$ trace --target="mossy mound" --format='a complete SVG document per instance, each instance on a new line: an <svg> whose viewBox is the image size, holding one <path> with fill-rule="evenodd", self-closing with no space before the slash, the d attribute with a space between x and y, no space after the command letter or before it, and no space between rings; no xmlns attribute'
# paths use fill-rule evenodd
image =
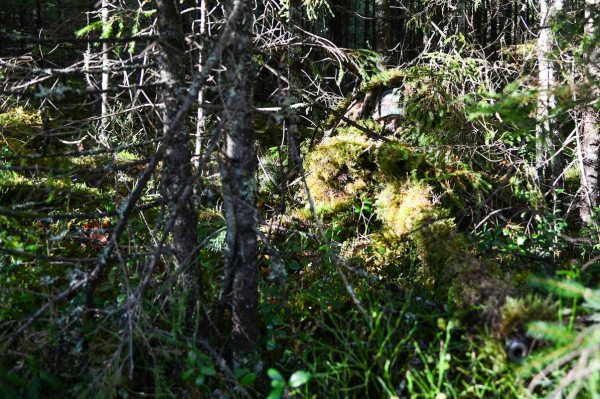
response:
<svg viewBox="0 0 600 399"><path fill-rule="evenodd" d="M430 218L436 218L438 213L434 208L435 202L432 193L432 188L420 182L404 181L397 181L386 185L384 189L377 195L376 209L379 217L393 234L400 237L406 234L411 233L418 228L422 227L422 223L426 221Z"/></svg>
<svg viewBox="0 0 600 399"><path fill-rule="evenodd" d="M354 197L359 197L366 192L367 184L372 178L372 172L375 166L372 157L372 143L363 135L352 133L328 138L307 157L304 167L310 172L307 179L311 192L315 199L319 212L328 212L337 213L348 209Z"/></svg>
<svg viewBox="0 0 600 399"><path fill-rule="evenodd" d="M390 136L388 142L371 139L365 133L353 128L342 128L335 131L336 135L324 139L305 159L304 169L308 171L307 182L318 215L326 225L348 230L348 234L338 234L336 238L340 242L342 254L368 271L412 291L429 293L431 299L448 304L456 310L464 311L474 323L486 322L500 329L500 311L507 295L513 293L511 282L494 262L477 259L465 235L458 229L452 216L461 206L460 193L474 194L484 186L482 177L471 170L456 157L445 156L441 162L438 154L425 152L409 146ZM308 203L302 213L308 218L310 211ZM479 309L476 314L468 314L473 307Z"/></svg>
<svg viewBox="0 0 600 399"><path fill-rule="evenodd" d="M426 177L432 168L425 161L424 156L408 146L404 145L397 141L383 142L373 140L357 129L352 128L338 130L338 135L326 138L306 157L305 168L308 172L307 181L317 209L319 216L335 214L351 210L354 202L374 198L381 185L391 184L395 181L412 177Z"/></svg>
<svg viewBox="0 0 600 399"><path fill-rule="evenodd" d="M543 321L556 321L559 313L558 304L550 297L543 298L534 294L530 294L525 297L521 298L508 297L504 305L501 310L503 322L500 330L502 334L515 333L525 334L525 330L526 324L534 320Z"/></svg>

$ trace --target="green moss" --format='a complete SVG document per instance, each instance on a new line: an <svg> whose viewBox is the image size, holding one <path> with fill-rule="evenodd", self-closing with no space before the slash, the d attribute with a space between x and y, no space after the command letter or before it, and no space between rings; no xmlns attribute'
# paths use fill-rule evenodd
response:
<svg viewBox="0 0 600 399"><path fill-rule="evenodd" d="M386 86L390 86L392 87L401 84L404 79L408 76L407 71L404 69L396 68L398 69L387 69L380 72L367 81L363 83L362 88L363 91L368 92L380 89Z"/></svg>
<svg viewBox="0 0 600 399"><path fill-rule="evenodd" d="M410 250L409 243L405 238L399 237L385 229L380 229L367 236L363 236L351 239L344 243L341 250L342 256L352 260L363 269L372 274L383 276L388 281L395 279L414 271L408 253Z"/></svg>
<svg viewBox="0 0 600 399"><path fill-rule="evenodd" d="M580 188L581 184L581 171L579 166L572 166L566 170L564 177L566 187L569 192L576 192Z"/></svg>
<svg viewBox="0 0 600 399"><path fill-rule="evenodd" d="M339 103L335 109L336 113L330 113L330 114L324 125L326 129L330 129L335 127L335 124L339 122L339 114L344 114L352 102L352 98L353 97L349 96L344 99Z"/></svg>
<svg viewBox="0 0 600 399"><path fill-rule="evenodd" d="M116 154L117 156L117 160L125 162L130 161L135 161L139 159L139 157L132 153L128 151L121 151Z"/></svg>
<svg viewBox="0 0 600 399"><path fill-rule="evenodd" d="M405 183L397 182L393 182L388 184L377 196L376 207L378 216L393 233L398 236L402 236L420 227L425 220L436 216L436 212L434 209L434 201L432 197L432 188L419 182L415 183L409 182Z"/></svg>
<svg viewBox="0 0 600 399"><path fill-rule="evenodd" d="M13 171L0 171L0 199L6 204L11 204L26 200L31 201L43 201L46 205L60 204L65 200L65 195L71 206L79 204L79 205L88 204L91 198L99 202L103 199L112 199L108 195L98 188L90 187L84 182L80 183L68 178L62 178L44 177L30 178Z"/></svg>
<svg viewBox="0 0 600 399"><path fill-rule="evenodd" d="M381 183L386 183L409 177L416 179L420 179L427 176L433 172L432 167L426 162L424 154L416 151L412 148L395 140L380 144L377 149L375 160L378 167L376 173L377 180Z"/></svg>
<svg viewBox="0 0 600 399"><path fill-rule="evenodd" d="M526 324L533 321L556 321L558 317L558 304L549 297L542 298L534 294L530 294L525 297L519 298L508 297L504 305L501 310L502 322L501 333L505 336L514 332L524 333Z"/></svg>
<svg viewBox="0 0 600 399"><path fill-rule="evenodd" d="M27 110L20 106L18 106L0 114L0 126L2 145L6 145L9 150L15 153L18 153L24 150L32 139L34 134L40 130L42 126L42 113L38 109L37 111Z"/></svg>
<svg viewBox="0 0 600 399"><path fill-rule="evenodd" d="M309 171L307 182L319 213L340 212L350 208L353 198L360 198L361 194L365 193L369 184L372 180L371 173L375 165L372 159L373 144L365 136L352 131L345 134L327 138L308 155L305 161L305 169Z"/></svg>
<svg viewBox="0 0 600 399"><path fill-rule="evenodd" d="M505 302L507 296L514 292L508 276L502 276L498 265L492 262L479 259L464 253L462 257L455 258L446 280L450 285L448 292L448 297L450 304L455 310L470 311L467 316L468 321L477 324L483 323L494 332L498 331L501 318L500 310Z"/></svg>
<svg viewBox="0 0 600 399"><path fill-rule="evenodd" d="M479 326L483 321L498 332L502 318L500 311L508 295L514 291L510 275L505 275L496 262L476 258L472 252L472 246L462 233L458 232L451 212L481 199L492 187L483 173L474 171L471 166L472 160L463 161L459 154L448 148L418 149L393 136L389 136L389 143L372 139L357 129L350 127L335 129L332 135L315 147L305 160L305 170L310 171L307 180L318 215L327 226L343 227L349 231L346 235L338 234L336 241L342 243L341 253L369 272L406 287L409 291L426 292L434 299L466 314L466 320ZM437 134L436 128L443 130L447 136L435 138L438 142L450 142L449 133L462 131L464 120L443 90L443 82L433 74L425 74L425 88L420 87L415 76L396 70L379 75L367 84L363 90L377 90L389 85L402 84L407 102L415 106L415 113L404 119L404 125ZM360 205L370 200L377 218L371 218L366 227ZM358 121L373 130L382 130L376 121ZM303 218L311 219L309 205L298 212Z"/></svg>
<svg viewBox="0 0 600 399"><path fill-rule="evenodd" d="M18 106L0 114L0 125L3 129L23 128L23 126L38 126L42 124L42 118L41 111L33 111L25 110L22 106Z"/></svg>

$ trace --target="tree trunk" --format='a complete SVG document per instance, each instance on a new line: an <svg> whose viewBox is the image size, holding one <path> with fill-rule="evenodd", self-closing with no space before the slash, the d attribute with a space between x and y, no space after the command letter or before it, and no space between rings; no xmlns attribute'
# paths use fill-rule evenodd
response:
<svg viewBox="0 0 600 399"><path fill-rule="evenodd" d="M258 372L262 365L259 359L257 343L259 329L258 308L257 243L256 233L257 225L257 187L255 178L257 170L257 165L253 124L254 111L253 104L253 40L252 29L253 17L251 0L228 0L226 4L230 12L235 3L242 8L242 17L238 19L232 43L224 52L223 59L226 70L226 105L222 118L229 122L226 132L226 158L224 167L227 177L222 185L228 185L232 198L230 206L226 207L228 226L228 251L231 255L226 268L230 274L223 279L231 286L227 290L230 303L233 329L232 338L234 357L234 369L248 367ZM230 225L229 220L234 220L234 226Z"/></svg>
<svg viewBox="0 0 600 399"><path fill-rule="evenodd" d="M551 114L556 107L556 99L553 93L556 85L554 66L548 55L552 50L552 38L550 26L552 14L562 6L561 1L555 1L554 5L547 0L540 0L540 31L538 35L538 76L540 93L538 99L537 113L538 123L536 131L536 164L537 176L540 187L549 200L556 201L556 189L559 184L556 180L560 174L561 158L556 152L556 147L559 142L559 132L558 127Z"/></svg>
<svg viewBox="0 0 600 399"><path fill-rule="evenodd" d="M302 99L301 92L303 86L302 81L302 49L298 46L291 46L289 53L289 70L288 74L290 85L287 95L290 100L294 103ZM289 24L288 29L296 41L301 39L300 30L302 26L303 15L302 6L302 0L289 0ZM294 114L286 115L286 125L288 135L292 135L291 137L297 145L301 140L297 126L297 118ZM294 169L298 167L291 145L288 139L288 174L291 174Z"/></svg>
<svg viewBox="0 0 600 399"><path fill-rule="evenodd" d="M581 143L582 159L581 182L583 199L581 203L580 214L581 218L584 223L592 222L593 208L600 206L600 165L599 161L600 137L598 126L600 122L600 114L589 105L584 108L583 123L583 129ZM600 78L600 72L597 66L600 59L600 50L597 47L584 50L584 65L588 79L591 83L590 98L594 100L598 98L599 91L597 86ZM586 27L585 32L587 37L595 35L595 29L594 25L596 12L597 0L586 0Z"/></svg>
<svg viewBox="0 0 600 399"><path fill-rule="evenodd" d="M179 204L181 192L187 184L192 184L191 151L191 142L187 125L183 123L180 131L176 134L173 142L166 150L162 172L161 193L171 214L175 219L172 231L172 244L173 252L179 266L184 268L183 279L184 288L191 290L186 303L186 318L189 323L200 298L202 285L200 269L197 264L198 232L198 212L196 202L193 198L188 198L183 204ZM186 67L189 63L187 59L181 18L176 0L157 0L157 28L160 39L160 48L158 60L162 86L161 96L163 110L164 134L168 130L178 112L182 107ZM173 216L173 211L179 207L177 213Z"/></svg>
<svg viewBox="0 0 600 399"><path fill-rule="evenodd" d="M459 0L457 8L457 34L461 35L462 34L465 38L466 36L466 21L467 23L466 16L466 0Z"/></svg>
<svg viewBox="0 0 600 399"><path fill-rule="evenodd" d="M101 87L102 92L101 97L101 121L99 137L102 145L108 148L110 147L108 140L104 132L107 130L109 124L107 116L109 112L108 96L109 80L109 70L110 66L109 55L109 44L105 42L102 45L102 64ZM101 9L101 19L103 27L103 32L108 29L109 15L109 10L108 8L109 0L102 0Z"/></svg>
<svg viewBox="0 0 600 399"><path fill-rule="evenodd" d="M199 15L199 23L198 32L200 35L200 48L198 52L198 72L202 73L203 66L207 53L206 41L208 14L207 0L198 0L198 5L200 10ZM205 119L204 110L202 106L205 95L205 90L203 86L198 92L198 104L196 130L196 138L194 156L195 154L194 165L196 172L199 167L200 159L202 152L202 137L205 132Z"/></svg>
<svg viewBox="0 0 600 399"><path fill-rule="evenodd" d="M389 0L375 0L375 23L376 29L375 46L375 50L382 53L386 58L392 46L391 43L391 28L390 7Z"/></svg>

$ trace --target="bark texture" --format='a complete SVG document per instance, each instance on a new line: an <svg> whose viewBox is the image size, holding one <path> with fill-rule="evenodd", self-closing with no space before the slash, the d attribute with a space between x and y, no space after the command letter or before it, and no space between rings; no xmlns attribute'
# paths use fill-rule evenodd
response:
<svg viewBox="0 0 600 399"><path fill-rule="evenodd" d="M376 25L375 50L384 54L387 54L391 49L391 10L389 0L375 0L375 23Z"/></svg>
<svg viewBox="0 0 600 399"><path fill-rule="evenodd" d="M101 88L103 92L101 95L101 117L100 136L101 144L107 148L109 148L109 144L105 135L103 131L107 130L109 125L107 116L109 113L108 94L109 82L109 68L110 70L109 52L110 48L108 43L103 43L102 48L102 73ZM102 0L101 18L103 26L103 30L107 29L109 20L109 8L108 10L109 0Z"/></svg>
<svg viewBox="0 0 600 399"><path fill-rule="evenodd" d="M588 105L584 110L581 146L583 160L582 163L581 184L584 198L581 204L580 213L581 218L584 223L592 222L593 208L600 206L600 165L599 161L600 137L598 126L600 122L600 116L594 108ZM599 91L597 86L600 75L597 65L600 60L600 49L594 46L584 53L588 54L584 60L587 78L592 82L591 87L590 97L593 101L598 98ZM589 37L596 35L594 24L597 10L597 0L586 0L586 36Z"/></svg>
<svg viewBox="0 0 600 399"><path fill-rule="evenodd" d="M556 187L561 184L556 181L559 175L562 162L556 148L560 140L560 134L557 124L554 120L552 114L556 106L556 100L554 92L556 86L554 65L549 55L553 48L551 29L549 25L553 14L562 8L562 1L540 0L540 31L538 35L538 74L540 94L538 98L537 117L539 121L536 131L536 168L540 187L549 200L556 200Z"/></svg>
<svg viewBox="0 0 600 399"><path fill-rule="evenodd" d="M201 35L200 45L200 49L198 49L198 72L201 74L203 67L208 52L205 40L207 36L207 31L208 13L207 0L198 0L199 15L198 28L198 34ZM196 137L194 155L194 166L197 172L200 165L200 160L202 152L202 137L205 133L205 127L206 123L204 110L202 106L205 96L205 88L203 87L198 90L198 99L197 99L199 106L197 112Z"/></svg>
<svg viewBox="0 0 600 399"><path fill-rule="evenodd" d="M172 231L172 246L174 255L180 267L185 267L184 286L192 290L188 298L186 316L189 318L201 295L201 274L197 265L198 229L198 213L195 200L191 197L179 204L181 192L187 184L192 184L191 143L187 124L183 123L180 131L175 134L173 143L166 150L162 172L161 193L166 202L171 214L175 219ZM177 0L157 0L157 27L160 43L159 67L162 85L161 98L163 109L163 131L165 135L182 106L185 90L183 86L185 79L185 68L189 64L186 55L182 23ZM176 208L177 212L173 215Z"/></svg>
<svg viewBox="0 0 600 399"><path fill-rule="evenodd" d="M231 287L227 289L232 320L232 338L234 354L234 369L248 367L254 370L260 369L260 365L257 348L259 325L258 311L257 240L257 187L255 178L257 166L253 122L254 115L253 98L253 63L252 59L253 45L252 25L253 19L251 0L228 0L227 5L230 11L234 6L241 7L242 17L237 20L232 44L225 49L223 59L226 70L226 84L223 90L226 100L226 108L222 116L228 123L226 134L226 157L225 161L226 179L222 184L228 186L232 197L231 206L226 207L228 226L228 235L227 239L229 256L227 269L229 274L224 281Z"/></svg>
<svg viewBox="0 0 600 399"><path fill-rule="evenodd" d="M288 73L289 81L289 86L287 96L291 103L301 101L302 79L302 50L300 46L293 46L289 52L289 69ZM298 167L295 156L292 150L293 145L290 142L290 137L296 143L300 143L300 138L297 120L297 117L293 112L286 116L286 123L288 138L288 174ZM289 24L288 29L295 39L300 40L303 16L302 5L302 0L289 0Z"/></svg>

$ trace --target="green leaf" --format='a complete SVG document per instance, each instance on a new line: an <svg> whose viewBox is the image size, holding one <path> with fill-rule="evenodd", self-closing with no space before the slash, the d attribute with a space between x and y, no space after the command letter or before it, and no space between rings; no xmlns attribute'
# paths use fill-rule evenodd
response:
<svg viewBox="0 0 600 399"><path fill-rule="evenodd" d="M267 398L268 399L279 399L282 397L283 393L284 387L278 387L272 390Z"/></svg>
<svg viewBox="0 0 600 399"><path fill-rule="evenodd" d="M255 373L250 373L246 375L240 380L240 382L243 386L247 386L252 385L255 380L257 376Z"/></svg>
<svg viewBox="0 0 600 399"><path fill-rule="evenodd" d="M184 372L182 376L182 380L185 381L189 380L192 375L193 374L195 370L194 369L190 369L185 372Z"/></svg>
<svg viewBox="0 0 600 399"><path fill-rule="evenodd" d="M290 376L289 385L293 388L297 388L305 384L309 381L310 377L309 373L305 371L298 371L294 373L293 373L291 377Z"/></svg>
<svg viewBox="0 0 600 399"><path fill-rule="evenodd" d="M267 341L267 345L266 346L269 351L273 350L277 348L277 343L275 339L272 338Z"/></svg>
<svg viewBox="0 0 600 399"><path fill-rule="evenodd" d="M267 372L268 376L273 380L272 383L272 384L275 382L285 382L284 378L283 377L280 372L273 368L269 368Z"/></svg>
<svg viewBox="0 0 600 399"><path fill-rule="evenodd" d="M248 368L242 368L235 371L235 378L238 379L239 379L250 371L250 369Z"/></svg>
<svg viewBox="0 0 600 399"><path fill-rule="evenodd" d="M205 375L212 376L216 375L216 370L211 366L204 366L200 368L201 373Z"/></svg>
<svg viewBox="0 0 600 399"><path fill-rule="evenodd" d="M292 262L287 264L288 268L295 271L300 270L301 266L297 263L296 262Z"/></svg>
<svg viewBox="0 0 600 399"><path fill-rule="evenodd" d="M188 354L188 362L192 367L196 362L198 357L196 352L192 350L190 350Z"/></svg>

